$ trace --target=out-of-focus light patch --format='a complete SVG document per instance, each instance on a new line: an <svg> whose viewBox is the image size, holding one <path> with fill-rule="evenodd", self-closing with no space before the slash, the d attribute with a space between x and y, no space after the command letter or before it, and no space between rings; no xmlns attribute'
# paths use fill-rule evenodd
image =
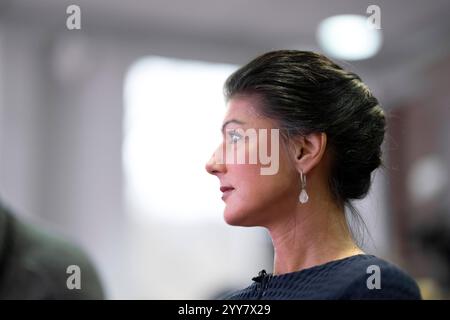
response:
<svg viewBox="0 0 450 320"><path fill-rule="evenodd" d="M205 172L205 164L221 141L220 127L226 110L222 90L224 81L238 67L233 65L220 64L172 59L160 57L148 57L139 60L131 66L125 80L124 91L125 113L124 129L123 162L125 178L125 193L128 210L136 217L150 219L161 219L181 222L196 219L222 219L216 212L224 206L221 197L219 180Z"/></svg>
<svg viewBox="0 0 450 320"><path fill-rule="evenodd" d="M319 44L327 54L335 58L347 60L360 60L369 58L375 55L381 47L382 43L382 35L381 30L373 27L367 22L367 17L358 15L338 15L324 19L319 25L317 32L317 37Z"/></svg>
<svg viewBox="0 0 450 320"><path fill-rule="evenodd" d="M413 202L417 204L432 200L444 191L448 183L448 172L444 161L437 155L432 154L424 157L416 161L411 168L408 177L408 189Z"/></svg>

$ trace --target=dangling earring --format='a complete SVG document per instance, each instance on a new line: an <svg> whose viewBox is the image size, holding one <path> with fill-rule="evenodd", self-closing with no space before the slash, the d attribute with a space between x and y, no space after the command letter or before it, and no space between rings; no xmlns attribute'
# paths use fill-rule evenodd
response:
<svg viewBox="0 0 450 320"><path fill-rule="evenodd" d="M300 173L301 187L301 191L299 197L299 202L303 204L307 202L309 198L307 193L306 190L306 176L301 169Z"/></svg>

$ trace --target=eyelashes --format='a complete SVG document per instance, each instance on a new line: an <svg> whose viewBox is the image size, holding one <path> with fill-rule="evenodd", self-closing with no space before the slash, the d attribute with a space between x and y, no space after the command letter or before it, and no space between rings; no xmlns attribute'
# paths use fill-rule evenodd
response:
<svg viewBox="0 0 450 320"><path fill-rule="evenodd" d="M231 142L232 144L233 142L233 144L239 141L242 137L241 135L236 132L236 130L230 130L228 133L229 138L230 136Z"/></svg>

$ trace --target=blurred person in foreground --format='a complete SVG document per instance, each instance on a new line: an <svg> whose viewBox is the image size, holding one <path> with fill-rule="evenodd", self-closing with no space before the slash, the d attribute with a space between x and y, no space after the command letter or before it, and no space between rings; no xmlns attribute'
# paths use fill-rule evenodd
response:
<svg viewBox="0 0 450 320"><path fill-rule="evenodd" d="M103 299L104 295L99 279L93 266L85 254L75 246L30 224L23 222L16 217L0 203L0 299L37 299ZM73 287L70 277L76 273L70 269L67 273L69 266L78 266L80 273L79 286Z"/></svg>
<svg viewBox="0 0 450 320"><path fill-rule="evenodd" d="M247 288L225 294L219 298L236 300L255 299L421 299L420 291L415 281L397 266L376 256L365 253L357 243L346 220L345 207L358 217L360 213L351 205L351 200L364 198L369 191L372 172L382 164L381 145L384 139L386 122L384 112L370 90L355 73L345 70L323 55L307 51L281 50L263 54L236 71L227 79L224 90L227 102L227 109L222 128L223 140L206 165L207 172L219 178L225 204L224 219L229 225L250 227L255 226L265 227L270 234L274 248L273 274L262 269ZM269 149L271 164L276 169L269 172L266 159L262 163L260 149L267 158ZM250 159L258 151L260 161L252 163ZM244 161L235 159L240 153L245 155Z"/></svg>

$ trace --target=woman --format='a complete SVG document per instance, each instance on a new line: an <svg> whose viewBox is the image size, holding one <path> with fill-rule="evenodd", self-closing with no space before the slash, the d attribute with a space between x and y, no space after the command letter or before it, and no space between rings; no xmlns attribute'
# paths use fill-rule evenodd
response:
<svg viewBox="0 0 450 320"><path fill-rule="evenodd" d="M377 100L357 75L343 69L323 55L304 51L282 50L267 53L258 57L232 74L225 83L225 94L228 106L223 127L224 140L206 165L207 172L218 177L225 204L224 219L228 224L236 226L260 226L268 229L274 248L273 273L269 274L262 270L251 285L224 297L230 299L421 299L420 291L412 278L391 263L363 252L355 242L345 218L345 206L356 212L349 200L363 198L369 190L372 172L381 165L381 147L385 131L384 113ZM235 161L234 155L242 152L247 159L259 149L272 150L274 145L279 147L276 155L277 169L275 174L262 174L262 162ZM252 130L261 138L265 132L278 132L279 139L254 139L246 133Z"/></svg>

